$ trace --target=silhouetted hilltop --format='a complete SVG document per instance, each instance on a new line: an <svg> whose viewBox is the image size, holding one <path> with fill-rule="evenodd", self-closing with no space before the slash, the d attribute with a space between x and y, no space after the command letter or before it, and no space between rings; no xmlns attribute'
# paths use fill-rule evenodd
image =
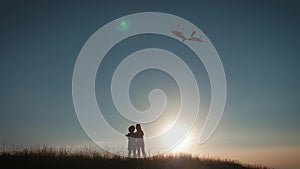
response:
<svg viewBox="0 0 300 169"><path fill-rule="evenodd" d="M146 158L136 159L116 156L99 152L90 152L84 151L74 152L70 152L65 149L40 148L42 149L24 149L16 151L0 151L0 168L11 169L82 169L267 169L269 168L257 165L250 165L242 164L236 161L207 158L194 157L188 154L180 154L164 155Z"/></svg>

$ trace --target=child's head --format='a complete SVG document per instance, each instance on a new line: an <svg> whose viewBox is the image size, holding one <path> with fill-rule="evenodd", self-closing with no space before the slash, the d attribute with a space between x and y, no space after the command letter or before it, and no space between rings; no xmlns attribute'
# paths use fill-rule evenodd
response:
<svg viewBox="0 0 300 169"><path fill-rule="evenodd" d="M128 130L130 133L133 133L135 129L135 125L134 127L133 125L129 127Z"/></svg>
<svg viewBox="0 0 300 169"><path fill-rule="evenodd" d="M140 124L136 124L136 129L140 131L142 130L141 127L141 125Z"/></svg>

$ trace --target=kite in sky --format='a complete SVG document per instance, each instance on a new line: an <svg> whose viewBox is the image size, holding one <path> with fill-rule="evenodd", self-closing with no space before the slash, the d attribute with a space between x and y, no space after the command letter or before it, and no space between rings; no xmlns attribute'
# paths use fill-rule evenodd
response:
<svg viewBox="0 0 300 169"><path fill-rule="evenodd" d="M174 29L173 28L172 33L182 39L182 41L188 40L196 42L203 42L202 38L205 33L206 35L206 31L205 30L199 38L194 37L194 36L196 33L197 32L195 28L193 30L190 36L191 37L186 37L182 32L178 31L179 30L177 29L182 26L182 24L180 24L177 26L178 27Z"/></svg>

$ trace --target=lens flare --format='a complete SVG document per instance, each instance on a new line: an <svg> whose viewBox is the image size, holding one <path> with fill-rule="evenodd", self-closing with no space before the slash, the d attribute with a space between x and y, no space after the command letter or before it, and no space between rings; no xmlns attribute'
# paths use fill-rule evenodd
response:
<svg viewBox="0 0 300 169"><path fill-rule="evenodd" d="M122 32L128 30L129 26L130 26L130 22L126 20L122 20L120 21L119 21L117 26L116 29L117 31Z"/></svg>

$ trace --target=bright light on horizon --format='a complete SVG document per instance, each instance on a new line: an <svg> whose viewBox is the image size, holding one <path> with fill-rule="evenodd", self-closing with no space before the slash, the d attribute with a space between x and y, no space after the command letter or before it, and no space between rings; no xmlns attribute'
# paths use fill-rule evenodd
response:
<svg viewBox="0 0 300 169"><path fill-rule="evenodd" d="M195 139L194 135L192 133L188 133L190 134L179 144L174 148L170 151L173 152L183 152L190 153L190 149Z"/></svg>
<svg viewBox="0 0 300 169"><path fill-rule="evenodd" d="M189 153L193 143L194 143L195 139L196 139L194 134L192 133L194 132L191 132L184 138L185 139L173 148L171 148L173 149L169 151L172 152L184 152ZM176 139L176 136L172 137L169 137L164 139L165 143L163 144L168 144L173 142L174 139ZM170 122L166 123L166 124L164 128L164 130L167 130L171 128L171 126L172 128L174 123ZM184 126L180 126L182 127L178 127L178 131L179 130L182 128L184 128ZM180 133L180 132L181 131L177 132Z"/></svg>

